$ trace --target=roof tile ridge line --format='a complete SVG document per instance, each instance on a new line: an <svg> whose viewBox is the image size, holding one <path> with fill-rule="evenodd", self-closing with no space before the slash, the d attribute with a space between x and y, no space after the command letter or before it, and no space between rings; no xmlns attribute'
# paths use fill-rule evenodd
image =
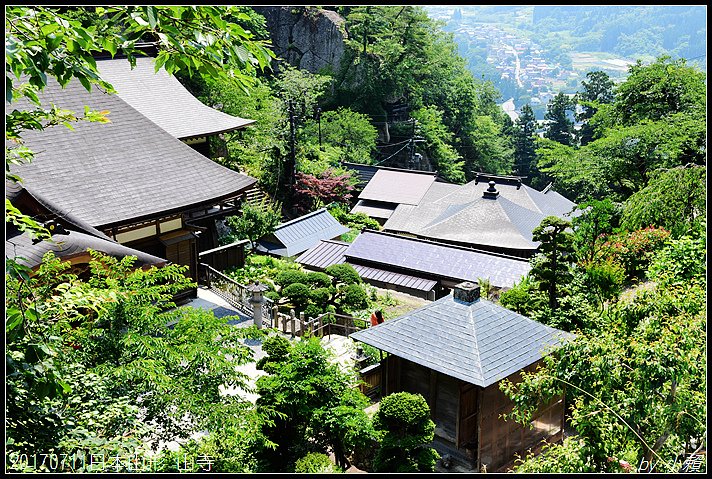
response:
<svg viewBox="0 0 712 479"><path fill-rule="evenodd" d="M385 231L374 230L367 228L362 230L362 234L367 232L384 235L406 240L429 244L436 246L440 246L457 249L465 251L493 256L520 261L521 262L528 262L528 259L502 253L492 252L463 246L440 242L418 237L410 237ZM354 242L358 239L358 235L354 241Z"/></svg>
<svg viewBox="0 0 712 479"><path fill-rule="evenodd" d="M408 169L399 168L373 165L377 168L384 170L391 171L407 173L422 174L431 176L436 177L437 175L437 171L414 170Z"/></svg>
<svg viewBox="0 0 712 479"><path fill-rule="evenodd" d="M333 244L350 246L348 245L352 244L344 241L342 241L330 239L321 239L320 242L332 243Z"/></svg>
<svg viewBox="0 0 712 479"><path fill-rule="evenodd" d="M529 190L530 189L537 192L538 193L543 194L543 193L533 188L529 187L527 187L527 185L522 184L522 186L527 196L537 209L540 213L545 214L541 209L535 198L533 198Z"/></svg>
<svg viewBox="0 0 712 479"><path fill-rule="evenodd" d="M479 348L477 334L477 330L475 326L475 322L474 318L472 304L468 308L468 320L470 325L472 329L473 343L473 351L476 355L477 367L479 368L481 381L485 383L485 380ZM477 302L483 301L480 297ZM454 292L453 297L454 299Z"/></svg>
<svg viewBox="0 0 712 479"><path fill-rule="evenodd" d="M325 206L314 211L293 219L286 222L282 223L276 227L276 230L292 224L303 220L311 216L314 216L322 211L327 211Z"/></svg>
<svg viewBox="0 0 712 479"><path fill-rule="evenodd" d="M475 203L479 203L480 198L477 198L467 203L455 204L448 205L443 211L441 215L445 213L447 209L452 207L461 206L459 210L452 213L436 222L431 221L431 222L424 226L419 228L421 232L427 229L440 224L451 219L469 209L475 205Z"/></svg>
<svg viewBox="0 0 712 479"><path fill-rule="evenodd" d="M504 198L501 198L507 202L502 204L504 205L502 209L507 217L511 219L510 211L506 208L504 206L524 209L531 212L535 214L541 215L541 220L539 220L539 224L547 215L547 214L543 212L536 212L524 207ZM536 245L540 244L540 242L537 242L532 239L528 239L527 235L532 235L533 232L523 231L518 222L510 221L514 227L516 231L518 231L522 238L530 242L531 244Z"/></svg>

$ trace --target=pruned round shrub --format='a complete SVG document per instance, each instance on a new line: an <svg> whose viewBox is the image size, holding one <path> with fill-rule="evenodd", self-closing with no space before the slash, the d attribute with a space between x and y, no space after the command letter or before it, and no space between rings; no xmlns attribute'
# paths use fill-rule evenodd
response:
<svg viewBox="0 0 712 479"><path fill-rule="evenodd" d="M275 282L283 288L292 284L298 283L307 284L307 275L305 272L297 270L290 270L281 271L276 277Z"/></svg>
<svg viewBox="0 0 712 479"><path fill-rule="evenodd" d="M307 274L306 283L312 286L319 288L328 288L332 284L331 280L327 274L322 272L311 272Z"/></svg>
<svg viewBox="0 0 712 479"><path fill-rule="evenodd" d="M294 471L296 473L339 473L344 472L332 462L327 454L313 452L315 453L310 453L296 461Z"/></svg>
<svg viewBox="0 0 712 479"><path fill-rule="evenodd" d="M360 276L352 266L348 264L336 264L330 266L325 269L326 274L332 277L336 283L353 284L357 284L361 282Z"/></svg>
<svg viewBox="0 0 712 479"><path fill-rule="evenodd" d="M311 291L310 298L312 302L321 307L324 308L327 304L332 294L332 289L328 287L321 287L323 288L318 288Z"/></svg>
<svg viewBox="0 0 712 479"><path fill-rule="evenodd" d="M359 284L350 284L346 289L343 297L341 301L341 309L346 312L351 312L367 308L369 304L367 294Z"/></svg>
<svg viewBox="0 0 712 479"><path fill-rule="evenodd" d="M296 309L303 310L309 301L311 290L308 286L302 283L293 283L285 287L282 291L282 295L290 300Z"/></svg>

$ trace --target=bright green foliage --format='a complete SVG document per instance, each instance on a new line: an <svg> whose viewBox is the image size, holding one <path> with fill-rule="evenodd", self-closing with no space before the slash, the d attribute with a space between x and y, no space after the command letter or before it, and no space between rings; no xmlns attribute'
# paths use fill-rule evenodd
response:
<svg viewBox="0 0 712 479"><path fill-rule="evenodd" d="M507 308L525 316L530 316L532 312L539 310L546 304L547 300L543 293L539 292L534 281L527 274L520 282L515 284L509 289L501 293L499 297L499 301L501 305Z"/></svg>
<svg viewBox="0 0 712 479"><path fill-rule="evenodd" d="M565 145L573 145L573 122L569 117L568 111L573 113L575 106L574 102L564 93L560 92L549 102L545 116L545 120L551 121L547 126L544 136L549 139Z"/></svg>
<svg viewBox="0 0 712 479"><path fill-rule="evenodd" d="M540 242L539 253L531 260L532 268L529 274L537 283L540 290L546 293L551 310L556 310L559 296L571 278L570 267L574 260L573 256L574 248L573 244L574 238L570 230L571 224L566 220L554 216L550 216L543 219L541 223L532 231L533 240Z"/></svg>
<svg viewBox="0 0 712 479"><path fill-rule="evenodd" d="M326 273L320 272L307 272L306 283L310 285L317 288L327 288L332 285L331 279Z"/></svg>
<svg viewBox="0 0 712 479"><path fill-rule="evenodd" d="M264 339L262 343L262 350L266 355L257 361L256 367L269 373L273 373L278 365L273 363L281 363L287 360L291 346L290 341L282 335L271 335Z"/></svg>
<svg viewBox="0 0 712 479"><path fill-rule="evenodd" d="M275 277L274 282L284 288L290 285L295 283L299 283L306 284L308 281L308 277L307 273L301 270L294 270L290 269L279 272Z"/></svg>
<svg viewBox="0 0 712 479"><path fill-rule="evenodd" d="M601 304L608 300L616 299L622 291L627 278L625 268L622 264L616 261L613 258L609 257L602 261L592 262L585 266L586 284L595 290Z"/></svg>
<svg viewBox="0 0 712 479"><path fill-rule="evenodd" d="M635 193L626 200L621 225L628 230L640 229L649 226L662 227L671 231L674 236L678 236L700 226L700 222L706 217L706 166L691 166L685 167L678 167L656 173L652 177L647 186Z"/></svg>
<svg viewBox="0 0 712 479"><path fill-rule="evenodd" d="M382 228L378 222L364 213L349 213L348 206L344 204L335 203L328 207L328 209L331 215L341 224L354 229L360 230L364 228L368 228L378 230Z"/></svg>
<svg viewBox="0 0 712 479"><path fill-rule="evenodd" d="M591 261L596 255L601 245L605 240L605 236L613 233L615 229L619 226L622 209L618 204L613 203L609 198L602 200L594 200L582 203L576 206L576 209L582 211L579 215L572 218L571 222L574 230L576 251L579 261Z"/></svg>
<svg viewBox="0 0 712 479"><path fill-rule="evenodd" d="M252 250L256 249L258 240L263 237L272 233L281 222L281 204L274 204L264 201L259 205L255 205L247 202L242 205L240 215L236 216L231 216L227 218L227 223L236 239L247 239L250 241Z"/></svg>
<svg viewBox="0 0 712 479"><path fill-rule="evenodd" d="M503 129L502 124L496 121L489 115L480 115L474 119L471 134L473 138L472 143L472 154L475 157L470 160L469 155L466 160L466 164L468 172L478 171L495 174L510 174L513 168L513 155L514 151L509 143L509 139L503 134Z"/></svg>
<svg viewBox="0 0 712 479"><path fill-rule="evenodd" d="M328 303L335 291L330 287L328 288L319 288L311 290L310 299L316 306L318 306L323 309L324 305L328 304ZM329 278L329 284L331 281Z"/></svg>
<svg viewBox="0 0 712 479"><path fill-rule="evenodd" d="M321 137L322 143L336 148L339 154L334 160L367 164L371 164L376 145L378 134L377 130L371 123L370 117L347 108L342 108L321 113L320 122L316 120L308 120L304 126L304 135L311 143L318 144L319 138L319 124L321 128Z"/></svg>
<svg viewBox="0 0 712 479"><path fill-rule="evenodd" d="M351 284L346 287L339 304L341 311L350 312L365 309L368 307L369 303L368 296L360 284Z"/></svg>
<svg viewBox="0 0 712 479"><path fill-rule="evenodd" d="M694 67L688 66L684 58L675 60L664 56L645 66L640 60L634 65L630 65L628 77L615 91L616 98L613 104L613 113L617 121L626 126L638 123L644 120L656 121L681 112L703 115L705 110L706 97L705 74Z"/></svg>
<svg viewBox="0 0 712 479"><path fill-rule="evenodd" d="M296 473L337 473L344 472L332 462L328 455L321 453L310 453L296 461L294 471Z"/></svg>
<svg viewBox="0 0 712 479"><path fill-rule="evenodd" d="M690 281L704 281L706 273L706 237L704 229L699 229L694 236L687 236L677 239L669 240L663 248L655 253L652 257L648 271L648 277L662 286L678 285L683 286Z"/></svg>
<svg viewBox="0 0 712 479"><path fill-rule="evenodd" d="M557 189L575 197L587 199L608 197L615 201L623 201L646 186L658 170L687 165L706 165L706 89L704 73L686 65L684 60L661 58L647 66L639 63L630 67L630 75L614 91L614 103L597 105L598 109L588 123L595 129L594 140L578 149L554 146L545 141L539 141L540 169L557 180Z"/></svg>
<svg viewBox="0 0 712 479"><path fill-rule="evenodd" d="M322 347L317 338L308 337L293 343L286 360L280 361L274 372L257 380L257 391L260 396L256 403L259 413L274 416L274 421L262 424L262 432L277 444L276 451L265 450L259 456L264 464L264 470L274 472L288 472L294 469L296 461L310 452L325 453L330 450L339 455L337 461L347 461L352 452L353 444L367 440L372 434L364 410L369 400L355 388L356 377L354 372L342 370L331 354Z"/></svg>
<svg viewBox="0 0 712 479"><path fill-rule="evenodd" d="M349 285L354 284L360 284L362 281L355 269L349 264L337 264L329 266L324 271L331 277L334 285L343 284Z"/></svg>
<svg viewBox="0 0 712 479"><path fill-rule="evenodd" d="M586 446L580 438L574 436L565 438L561 444L545 444L539 455L529 454L523 458L519 458L516 462L513 471L519 473L589 473L596 472L595 468L582 452Z"/></svg>
<svg viewBox="0 0 712 479"><path fill-rule="evenodd" d="M148 438L168 440L188 437L194 430L185 428L183 418L190 417L193 428L212 430L221 414L240 414L245 405L239 398L220 396L220 386L245 387L245 378L234 366L249 361L251 352L239 341L253 331L233 327L207 311L189 308L170 309L172 295L192 284L184 275L185 267L173 265L158 269L134 270L135 256L118 260L92 251L91 276L87 282L67 273L68 265L47 254L35 277L7 277L7 375L8 453L31 453L40 450L71 454L79 450L119 454L141 453Z"/></svg>
<svg viewBox="0 0 712 479"><path fill-rule="evenodd" d="M302 283L293 283L282 289L282 295L288 299L294 306L299 311L303 310L309 303L312 291L310 287Z"/></svg>
<svg viewBox="0 0 712 479"><path fill-rule="evenodd" d="M374 417L374 428L381 433L381 444L374 459L374 471L379 472L433 472L436 462L439 457L436 451L428 446L434 437L435 425L430 418L430 408L422 395L405 392L397 392L384 397L379 404L379 408Z"/></svg>
<svg viewBox="0 0 712 479"><path fill-rule="evenodd" d="M578 433L578 440L559 446L552 446L545 455L523 466L525 471L541 467L556 469L550 458L560 457L559 465L561 473L585 470L619 472L623 460L635 467L643 461L654 461L658 472L674 472L673 463L678 460L677 469L689 453L706 440L706 365L705 354L706 306L705 283L699 272L689 280L677 282L689 275L685 270L674 271L667 285L640 290L628 300L616 303L599 314L599 327L582 333L557 353L546 357L544 369L524 376L524 380L516 386L506 382L502 389L515 401L516 406L511 416L525 424L539 404L565 390L571 410L571 423ZM699 252L683 248L691 263L700 261Z"/></svg>
<svg viewBox="0 0 712 479"><path fill-rule="evenodd" d="M452 183L461 184L465 182L464 163L456 148L452 146L454 134L443 124L443 111L432 105L413 112L412 116L417 122L417 133L423 136L425 142L423 147L435 170L446 180Z"/></svg>

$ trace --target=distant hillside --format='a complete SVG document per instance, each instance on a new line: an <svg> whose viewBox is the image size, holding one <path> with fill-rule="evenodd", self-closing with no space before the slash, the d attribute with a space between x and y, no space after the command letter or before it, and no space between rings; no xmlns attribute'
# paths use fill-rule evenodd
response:
<svg viewBox="0 0 712 479"><path fill-rule="evenodd" d="M444 30L452 33L460 55L468 61L468 66L476 77L492 81L502 94L502 101L512 99L517 110L527 102L533 107L537 118L542 119L547 102L558 92L576 93L587 72L603 69L614 81L622 81L627 74L627 66L639 59L647 63L662 55L685 59L706 73L706 6L477 6L426 6L426 10L431 17L442 21Z"/></svg>

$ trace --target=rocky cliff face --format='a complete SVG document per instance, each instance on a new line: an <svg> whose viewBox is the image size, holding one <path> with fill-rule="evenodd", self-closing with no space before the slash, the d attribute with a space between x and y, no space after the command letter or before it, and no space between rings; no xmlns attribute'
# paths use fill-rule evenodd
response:
<svg viewBox="0 0 712 479"><path fill-rule="evenodd" d="M270 33L273 49L276 55L291 65L303 70L307 70L313 73L337 70L345 51L344 39L346 34L343 28L344 18L335 12L320 9L313 7L299 7L276 6L272 7L253 7L255 11L266 17L267 28Z"/></svg>

